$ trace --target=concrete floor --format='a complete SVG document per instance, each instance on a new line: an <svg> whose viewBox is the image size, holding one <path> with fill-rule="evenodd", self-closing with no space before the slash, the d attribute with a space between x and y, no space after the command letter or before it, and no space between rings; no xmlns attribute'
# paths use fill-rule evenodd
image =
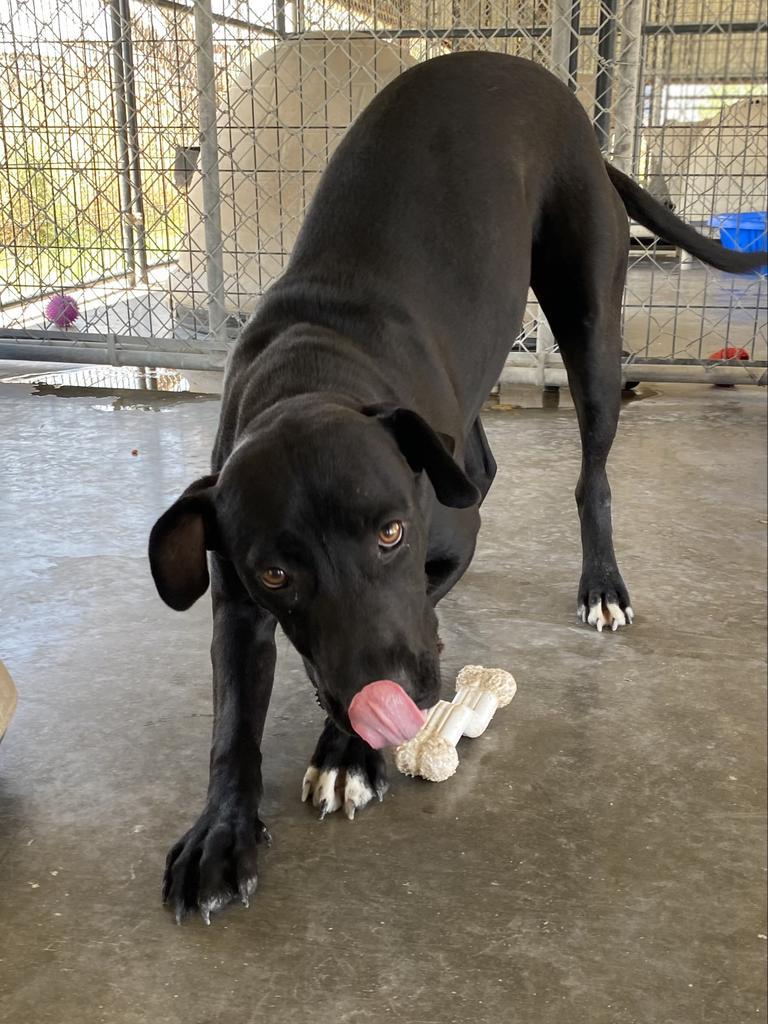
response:
<svg viewBox="0 0 768 1024"><path fill-rule="evenodd" d="M395 778L390 796L351 824L337 815L320 824L299 800L300 781L322 719L294 655L284 649L265 744L265 818L275 835L251 909L232 908L206 929L198 919L178 929L158 901L165 850L194 819L205 789L210 718L207 602L180 616L163 607L153 590L143 551L153 518L206 466L218 403L175 395L57 397L6 384L0 387L0 494L2 656L17 683L21 705L0 750L0 1020L22 1024L256 1024L466 1024L740 1024L765 1018L765 397L755 390L667 389L626 405L612 463L618 549L638 617L631 630L601 636L576 624L573 605L580 561L572 493L578 466L573 412L489 413L486 426L501 469L487 504L477 560L459 588L441 606L446 681L467 661L510 667L518 678L519 694L482 739L464 743L459 773L441 786Z"/></svg>

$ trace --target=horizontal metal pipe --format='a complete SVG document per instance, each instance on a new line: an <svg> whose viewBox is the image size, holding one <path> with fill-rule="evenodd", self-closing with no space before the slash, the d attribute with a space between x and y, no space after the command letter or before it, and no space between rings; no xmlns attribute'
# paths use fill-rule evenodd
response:
<svg viewBox="0 0 768 1024"><path fill-rule="evenodd" d="M217 24L248 30L260 34L265 34L279 39L280 34L275 28L264 25L222 15L213 14L212 20ZM177 2L173 0L150 0L150 4L159 8L170 10L185 14L192 15L194 11L194 5Z"/></svg>
<svg viewBox="0 0 768 1024"><path fill-rule="evenodd" d="M768 382L768 371L762 368L751 368L743 364L739 366L716 364L709 366L698 365L682 366L672 364L667 365L660 362L656 364L625 364L622 368L622 382L666 382L712 384L734 384L767 386ZM508 365L503 370L500 379L501 383L541 386L541 369L532 366ZM568 381L564 368L548 366L544 368L543 386L568 387Z"/></svg>
<svg viewBox="0 0 768 1024"><path fill-rule="evenodd" d="M439 39L494 38L534 38L545 37L551 34L551 26L512 27L502 26L494 27L447 28L355 29L352 34L315 32L286 33L285 40L320 38L320 39L372 37L385 40L418 38ZM768 22L733 22L725 27L721 23L711 22L676 24L646 24L643 28L643 36L701 34L718 31L722 34L751 34L768 31ZM588 36L598 34L598 26L583 26L579 26L579 35Z"/></svg>
<svg viewBox="0 0 768 1024"><path fill-rule="evenodd" d="M3 340L3 336L18 332L3 330L0 334L0 359L83 364L155 367L183 370L223 371L226 353L214 350L209 354L167 350L139 349L128 347L133 339L114 337L115 345L105 345L103 339L88 346L55 344L22 344ZM763 366L727 364L689 364L659 363L631 363L622 365L623 382L667 382L717 384L768 385L768 370ZM512 361L505 366L500 379L502 383L542 386L541 368ZM568 387L567 375L562 365L546 365L542 381L544 386Z"/></svg>
<svg viewBox="0 0 768 1024"><path fill-rule="evenodd" d="M768 368L768 360L741 360L737 359L719 360L713 360L709 358L669 358L637 357L633 356L623 365L627 366L650 365L705 366L709 367L716 366L739 366L750 369Z"/></svg>
<svg viewBox="0 0 768 1024"><path fill-rule="evenodd" d="M744 363L740 365L715 363L710 365L665 365L661 362L656 364L625 364L622 368L622 377L625 382L635 381L646 382L668 382L718 384L768 385L768 370L761 368L753 368Z"/></svg>
<svg viewBox="0 0 768 1024"><path fill-rule="evenodd" d="M375 38L381 40L416 39L438 39L497 38L536 38L549 36L551 32L550 26L538 26L529 28L504 26L493 28L479 27L461 28L405 28L397 29L377 28L373 29L357 28L350 34L314 31L286 33L285 39L289 41L300 40L353 40L363 38Z"/></svg>
<svg viewBox="0 0 768 1024"><path fill-rule="evenodd" d="M0 340L17 339L38 343L45 346L52 341L63 341L77 344L102 346L109 344L120 346L146 347L161 351L166 341L171 345L176 343L173 338L166 339L153 337L113 333L88 333L71 330L47 330L23 328L9 328L0 326ZM206 344L205 354L226 355L226 347Z"/></svg>
<svg viewBox="0 0 768 1024"><path fill-rule="evenodd" d="M688 357L684 358L649 357L632 355L622 363L625 367L646 365L659 366L675 365L680 366L740 366L744 368L768 368L768 360L744 360L734 359L726 360ZM533 367L538 364L534 352L511 351L507 357L506 366L524 366ZM546 365L553 368L564 368L562 357L558 352L548 352L546 358Z"/></svg>
<svg viewBox="0 0 768 1024"><path fill-rule="evenodd" d="M752 22L737 22L724 24L716 22L709 22L674 24L646 24L642 30L644 35L672 35L701 34L713 31L719 31L722 35L764 32L768 31L768 21L754 21Z"/></svg>
<svg viewBox="0 0 768 1024"><path fill-rule="evenodd" d="M169 369L222 371L224 364L223 353L219 359L197 353L120 348L112 350L105 346L84 348L77 346L24 345L5 342L0 339L0 359L16 360L25 359L38 362L60 362L74 364L86 364L168 368Z"/></svg>

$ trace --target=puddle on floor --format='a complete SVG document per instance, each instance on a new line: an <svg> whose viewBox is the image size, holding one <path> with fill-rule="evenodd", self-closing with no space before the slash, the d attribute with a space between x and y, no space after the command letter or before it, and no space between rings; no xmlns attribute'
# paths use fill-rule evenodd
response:
<svg viewBox="0 0 768 1024"><path fill-rule="evenodd" d="M534 385L519 385L514 388L518 393L519 401L507 402L502 401L500 389L497 385L483 406L485 412L532 412L571 411L575 409L568 388L546 387L542 395ZM639 383L631 387L625 387L622 391L622 404L628 404L654 397L659 394L658 390L646 384Z"/></svg>
<svg viewBox="0 0 768 1024"><path fill-rule="evenodd" d="M181 402L215 399L218 388L209 387L205 390L192 390L190 381L182 372L159 368L118 367L97 365L68 367L57 370L3 377L1 383L33 385L33 394L43 396L100 399L93 407L102 411L141 410L150 411ZM503 402L497 385L482 408L487 412L562 411L574 408L567 388L547 387L541 397L534 386L519 386L521 401ZM639 384L622 392L622 401L627 404L658 395L657 390L645 384ZM193 379L211 377L215 375L193 374Z"/></svg>
<svg viewBox="0 0 768 1024"><path fill-rule="evenodd" d="M190 382L180 371L159 368L117 367L106 365L81 366L64 367L60 370L48 370L41 372L33 372L3 378L2 383L18 383L47 385L51 388L107 389L114 393L116 391L135 390L180 393L190 391Z"/></svg>
<svg viewBox="0 0 768 1024"><path fill-rule="evenodd" d="M179 371L157 368L118 367L96 365L75 367L3 377L1 383L31 385L32 395L79 399L98 399L93 408L103 411L139 410L152 411L179 403L212 400L216 394L191 389L190 381Z"/></svg>
<svg viewBox="0 0 768 1024"><path fill-rule="evenodd" d="M54 385L39 382L34 385L32 394L40 396L53 396L61 398L77 398L100 399L91 406L99 411L118 411L133 410L156 411L160 408L185 403L214 400L216 396L184 391L180 392L76 386Z"/></svg>

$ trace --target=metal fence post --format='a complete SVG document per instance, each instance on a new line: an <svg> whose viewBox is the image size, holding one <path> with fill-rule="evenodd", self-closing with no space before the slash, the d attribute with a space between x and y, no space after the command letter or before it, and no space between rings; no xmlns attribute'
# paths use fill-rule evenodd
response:
<svg viewBox="0 0 768 1024"><path fill-rule="evenodd" d="M204 232L206 256L206 277L208 296L208 338L222 347L226 347L226 314L224 296L223 259L217 113L211 0L194 0L194 20L200 130L200 151Z"/></svg>
<svg viewBox="0 0 768 1024"><path fill-rule="evenodd" d="M145 283L148 279L148 271L144 203L141 172L141 157L135 81L135 64L134 60L129 0L118 0L119 8L124 80L124 92L127 118L126 122L130 161L130 177L132 189L132 225L135 230L136 252L140 280Z"/></svg>
<svg viewBox="0 0 768 1024"><path fill-rule="evenodd" d="M602 0L599 6L598 45L598 64L595 82L595 98L593 120L599 144L604 153L608 150L610 134L613 81L615 70L615 54L617 11L617 0Z"/></svg>
<svg viewBox="0 0 768 1024"><path fill-rule="evenodd" d="M616 78L615 128L612 161L619 169L630 175L634 172L634 161L639 119L639 95L643 48L643 28L645 16L645 0L624 0L620 47Z"/></svg>
<svg viewBox="0 0 768 1024"><path fill-rule="evenodd" d="M276 0L275 7L275 26L280 37L284 38L286 34L286 0Z"/></svg>
<svg viewBox="0 0 768 1024"><path fill-rule="evenodd" d="M120 0L109 0L109 11L111 34L111 54L113 79L113 94L116 132L122 239L125 265L130 284L135 285L135 259L133 226L130 219L132 205L131 198L130 157L125 96L125 80L122 43Z"/></svg>
<svg viewBox="0 0 768 1024"><path fill-rule="evenodd" d="M572 50L576 45L571 36L571 21L574 5L573 0L553 0L551 10L552 23L551 30L551 51L550 68L564 83L568 84L570 76L570 57Z"/></svg>
<svg viewBox="0 0 768 1024"><path fill-rule="evenodd" d="M550 70L567 85L573 86L571 75L571 54L578 44L578 39L574 40L572 36L574 10L579 11L579 0L553 0L552 11ZM544 390L546 382L546 366L548 353L554 349L555 338L540 305L537 310L536 331L536 386Z"/></svg>
<svg viewBox="0 0 768 1024"><path fill-rule="evenodd" d="M569 84L572 90L576 91L578 84L577 78L579 61L580 39L581 0L573 0L571 6L570 17L571 47L568 64Z"/></svg>

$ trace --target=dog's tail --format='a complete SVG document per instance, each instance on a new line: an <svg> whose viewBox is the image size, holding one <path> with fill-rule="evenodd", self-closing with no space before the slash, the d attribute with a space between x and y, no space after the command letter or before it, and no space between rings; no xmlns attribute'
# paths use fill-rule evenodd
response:
<svg viewBox="0 0 768 1024"><path fill-rule="evenodd" d="M741 273L761 268L768 264L767 252L741 252L725 248L720 243L701 234L677 217L628 176L606 162L607 171L611 181L622 200L629 216L659 237L675 244L704 262L720 270L732 273Z"/></svg>

